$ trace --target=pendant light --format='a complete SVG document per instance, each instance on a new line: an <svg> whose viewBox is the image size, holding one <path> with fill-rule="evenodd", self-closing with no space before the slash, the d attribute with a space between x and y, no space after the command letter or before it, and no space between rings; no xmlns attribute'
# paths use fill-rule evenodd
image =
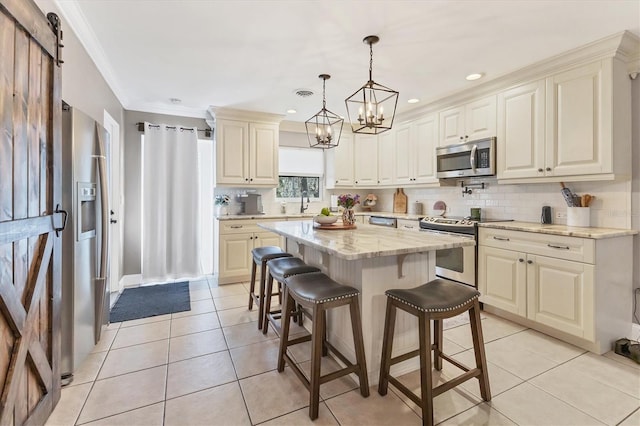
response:
<svg viewBox="0 0 640 426"><path fill-rule="evenodd" d="M379 36L371 35L364 38L363 42L369 45L370 51L369 79L367 83L345 100L347 112L353 133L372 134L378 134L391 129L393 124L397 103L399 93L398 92L374 82L372 78L372 71L373 55L372 46L379 41Z"/></svg>
<svg viewBox="0 0 640 426"><path fill-rule="evenodd" d="M325 88L326 81L331 77L327 74L322 74L318 77L323 80L323 100L322 109L316 114L306 121L305 125L310 147L325 149L333 148L338 146L342 130L344 120L339 116L332 112L326 109Z"/></svg>

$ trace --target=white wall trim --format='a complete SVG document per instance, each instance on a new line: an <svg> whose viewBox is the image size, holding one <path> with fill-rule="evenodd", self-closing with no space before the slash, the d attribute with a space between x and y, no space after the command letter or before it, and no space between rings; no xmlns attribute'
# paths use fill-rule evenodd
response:
<svg viewBox="0 0 640 426"><path fill-rule="evenodd" d="M120 281L121 288L134 287L139 287L142 282L142 274L134 274L130 275L123 275Z"/></svg>
<svg viewBox="0 0 640 426"><path fill-rule="evenodd" d="M631 332L631 336L627 337L632 340L640 341L640 324L632 323Z"/></svg>

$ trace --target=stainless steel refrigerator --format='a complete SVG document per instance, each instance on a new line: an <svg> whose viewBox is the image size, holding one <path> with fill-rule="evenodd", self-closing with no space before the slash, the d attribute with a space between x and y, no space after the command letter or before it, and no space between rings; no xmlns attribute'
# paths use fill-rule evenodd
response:
<svg viewBox="0 0 640 426"><path fill-rule="evenodd" d="M100 338L103 325L108 324L109 304L109 292L107 276L108 262L108 183L105 145L108 140L108 133L100 124L82 112L63 103L62 120L62 208L69 213L66 229L62 233L62 349L61 370L63 381L70 382L73 373L92 350Z"/></svg>

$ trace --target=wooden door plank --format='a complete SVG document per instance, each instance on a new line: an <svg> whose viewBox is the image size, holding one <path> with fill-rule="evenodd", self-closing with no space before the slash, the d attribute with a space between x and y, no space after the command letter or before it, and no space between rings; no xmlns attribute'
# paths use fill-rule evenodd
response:
<svg viewBox="0 0 640 426"><path fill-rule="evenodd" d="M53 57L55 57L56 47L56 38L45 19L42 19L42 13L33 1L17 0L0 0L0 10L4 9L30 34L35 38L39 45L43 48Z"/></svg>
<svg viewBox="0 0 640 426"><path fill-rule="evenodd" d="M49 192L47 202L48 212L53 213L56 205L62 202L61 168L62 164L61 158L62 146L61 126L62 118L61 67L53 64L53 59L49 59L49 68L51 75L51 88L46 92L52 96L47 104L49 109L47 127L47 132L49 141L47 159L48 170L47 175L49 179L48 184ZM53 407L59 402L61 391L61 375L60 368L61 346L61 306L62 290L61 279L62 251L61 238L55 238L52 258L52 275L50 283L51 288L50 307L51 315L49 324L51 337L50 355L53 375L53 380L51 393Z"/></svg>
<svg viewBox="0 0 640 426"><path fill-rule="evenodd" d="M24 366L18 370L16 370L19 375L18 380L18 389L17 394L15 398L14 410L14 420L16 425L21 425L25 422L28 417L28 409L27 392L28 390L27 373L28 368L24 368Z"/></svg>
<svg viewBox="0 0 640 426"><path fill-rule="evenodd" d="M13 98L14 76L14 48L15 26L14 22L4 15L0 13L0 166L3 176L13 176ZM0 222L12 219L13 211L13 185L11 179L0 179Z"/></svg>
<svg viewBox="0 0 640 426"><path fill-rule="evenodd" d="M14 164L13 183L13 219L22 219L28 217L27 202L28 164L28 109L29 87L29 74L30 70L29 63L30 56L29 51L29 36L18 28L15 33L15 52L14 59L15 75L14 79L13 132L13 160Z"/></svg>
<svg viewBox="0 0 640 426"><path fill-rule="evenodd" d="M28 351L31 341L34 337L34 330L33 323L35 315L34 308L37 304L45 283L45 278L48 271L48 266L51 258L53 245L53 239L52 234L44 234L38 248L37 254L34 259L29 272L27 300L27 318L20 335L16 340L14 347L4 388L0 396L0 424L6 424L10 415L8 408L15 406L18 400L20 385L20 377L26 369L26 360Z"/></svg>
<svg viewBox="0 0 640 426"><path fill-rule="evenodd" d="M40 135L41 113L42 108L41 99L42 54L35 41L31 40L29 46L29 62L28 83L27 116L28 152L28 169L27 192L28 217L35 217L40 215Z"/></svg>
<svg viewBox="0 0 640 426"><path fill-rule="evenodd" d="M8 325L13 333L16 334L21 333L24 328L27 316L27 312L21 302L21 296L13 285L0 285L0 311L6 320Z"/></svg>
<svg viewBox="0 0 640 426"><path fill-rule="evenodd" d="M5 244L12 243L28 237L36 237L40 235L54 231L56 225L62 227L63 217L62 213L55 213L55 214L7 222L0 222L0 245Z"/></svg>
<svg viewBox="0 0 640 426"><path fill-rule="evenodd" d="M12 352L15 341L14 334L4 314L0 316L0 392L2 392L2 387L5 381L10 361L10 356Z"/></svg>
<svg viewBox="0 0 640 426"><path fill-rule="evenodd" d="M51 103L51 97L50 93L51 83L51 68L53 61L45 54L41 53L41 109L39 131L38 135L40 151L40 204L39 211L43 214L48 214L52 212L51 205L46 203L51 196L51 179L48 178L48 160L49 146L51 139L49 130Z"/></svg>

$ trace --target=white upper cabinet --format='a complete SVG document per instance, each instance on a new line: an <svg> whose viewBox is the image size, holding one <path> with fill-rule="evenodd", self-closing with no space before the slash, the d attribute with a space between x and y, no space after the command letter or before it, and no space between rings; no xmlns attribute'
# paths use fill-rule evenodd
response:
<svg viewBox="0 0 640 426"><path fill-rule="evenodd" d="M251 185L259 185L278 186L278 169L279 127L277 124L249 123L249 181Z"/></svg>
<svg viewBox="0 0 640 426"><path fill-rule="evenodd" d="M630 133L631 113L629 108L630 96L629 80L624 65L615 59L605 59L552 75L544 79L529 83L504 91L498 95L497 178L514 182L521 180L547 181L572 180L607 180L630 175Z"/></svg>
<svg viewBox="0 0 640 426"><path fill-rule="evenodd" d="M545 81L541 80L510 89L498 95L497 108L498 113L497 120L498 125L497 138L497 178L521 178L545 175L545 122L544 118L545 104Z"/></svg>
<svg viewBox="0 0 640 426"><path fill-rule="evenodd" d="M493 95L463 105L450 108L440 112L440 138L439 145L442 146L491 137L496 136L496 97Z"/></svg>
<svg viewBox="0 0 640 426"><path fill-rule="evenodd" d="M378 185L389 185L393 184L394 174L395 141L396 133L394 130L390 130L378 135Z"/></svg>
<svg viewBox="0 0 640 426"><path fill-rule="evenodd" d="M611 70L610 66L603 66L602 60L594 63L552 76L547 79L547 103L546 114L547 122L546 167L550 168L549 173L555 176L612 173L611 106L612 91Z"/></svg>
<svg viewBox="0 0 640 426"><path fill-rule="evenodd" d="M353 134L343 132L340 138L339 145L331 149L325 150L326 178L326 185L328 189L339 187L352 187L354 184L354 169L353 164L354 158Z"/></svg>
<svg viewBox="0 0 640 426"><path fill-rule="evenodd" d="M354 172L354 182L356 186L374 187L378 185L378 135L356 134L354 140L353 162Z"/></svg>
<svg viewBox="0 0 640 426"><path fill-rule="evenodd" d="M394 184L399 185L424 184L439 182L435 175L435 150L438 145L438 120L437 115L432 115L417 120L408 124L398 126L396 130L395 171Z"/></svg>
<svg viewBox="0 0 640 426"><path fill-rule="evenodd" d="M279 121L282 116L227 109L217 109L212 113L215 117L216 147L216 185L271 187L278 186Z"/></svg>

